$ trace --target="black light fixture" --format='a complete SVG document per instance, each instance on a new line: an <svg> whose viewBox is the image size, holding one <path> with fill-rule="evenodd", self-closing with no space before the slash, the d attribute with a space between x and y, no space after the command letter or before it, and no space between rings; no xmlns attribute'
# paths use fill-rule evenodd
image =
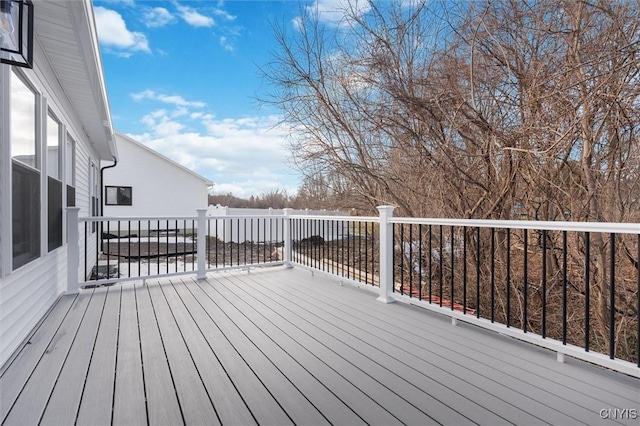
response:
<svg viewBox="0 0 640 426"><path fill-rule="evenodd" d="M31 68L33 67L33 37L34 15L34 6L32 0L0 0L0 62L17 66Z"/></svg>

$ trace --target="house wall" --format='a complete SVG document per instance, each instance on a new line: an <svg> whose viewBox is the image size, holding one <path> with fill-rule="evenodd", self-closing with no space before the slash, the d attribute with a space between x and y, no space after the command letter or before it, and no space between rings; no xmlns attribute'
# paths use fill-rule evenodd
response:
<svg viewBox="0 0 640 426"><path fill-rule="evenodd" d="M120 160L115 168L104 169L103 180L104 186L127 186L132 187L132 206L120 206L104 205L104 216L146 217L155 216L185 216L194 217L198 214L195 210L207 208L208 196L208 184L204 179L187 170L123 135L116 134L119 156ZM102 167L113 163L105 162Z"/></svg>
<svg viewBox="0 0 640 426"><path fill-rule="evenodd" d="M66 288L67 275L66 270L67 246L66 237L66 212L63 221L63 245L49 253L47 247L47 169L47 162L42 160L40 194L41 212L35 213L41 215L41 256L16 270L12 269L11 214L11 164L8 96L10 92L9 79L13 78L11 68L3 63L0 68L2 99L0 104L2 155L0 159L0 230L2 236L0 240L1 265L0 276L0 360L0 367L7 361ZM45 126L48 107L61 122L64 135L68 134L76 141L76 206L81 208L81 215L89 215L89 161L99 164L96 152L91 147L81 123L48 63L40 45L36 41L34 51L34 70L20 69L25 78L36 90L40 105L40 118L37 125ZM46 143L41 129L40 155L45 159ZM63 174L63 188L66 188L66 179ZM82 231L80 244L84 244ZM63 190L63 198L67 192Z"/></svg>

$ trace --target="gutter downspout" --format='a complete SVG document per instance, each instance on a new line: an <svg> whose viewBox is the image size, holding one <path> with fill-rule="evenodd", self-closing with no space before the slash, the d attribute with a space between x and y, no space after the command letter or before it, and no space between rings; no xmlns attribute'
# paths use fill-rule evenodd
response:
<svg viewBox="0 0 640 426"><path fill-rule="evenodd" d="M104 170L115 167L118 163L118 162L115 156L112 157L114 164L100 168L100 177L101 203L100 216L104 216L104 208L105 198L104 193L103 176Z"/></svg>
<svg viewBox="0 0 640 426"><path fill-rule="evenodd" d="M101 192L100 201L101 199L100 206L100 216L103 217L104 215L104 207L106 195L104 192L103 179L103 174L105 169L111 168L115 167L118 163L116 156L112 156L114 164L100 168L100 188ZM103 231L102 227L104 222L99 222L100 226L100 233L98 237L100 241L101 248L103 243L102 241Z"/></svg>

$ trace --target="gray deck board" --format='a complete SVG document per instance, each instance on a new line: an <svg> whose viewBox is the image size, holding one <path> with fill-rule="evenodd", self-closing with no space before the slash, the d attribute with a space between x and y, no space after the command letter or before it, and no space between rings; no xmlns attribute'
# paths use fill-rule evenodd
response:
<svg viewBox="0 0 640 426"><path fill-rule="evenodd" d="M234 380L234 384L256 420L260 424L266 424L283 425L292 422L285 412L249 365L221 330L216 322L205 309L202 303L206 303L204 298L195 298L194 293L200 295L201 290L195 282L188 282L184 285L175 287L178 293L196 322L200 330L210 346L215 348L215 355L228 373Z"/></svg>
<svg viewBox="0 0 640 426"><path fill-rule="evenodd" d="M203 383L219 418L222 424L238 424L247 425L255 423L251 413L242 399L233 383L220 363L212 348L202 334L172 284L163 284L161 288L170 306L184 340L194 361L197 366ZM184 285L180 281L178 285Z"/></svg>
<svg viewBox="0 0 640 426"><path fill-rule="evenodd" d="M155 313L165 346L167 357L173 371L177 373L174 377L174 382L186 424L220 424L217 414L213 406L209 395L202 381L199 371L186 346L171 309L164 296L161 288L157 285L149 285L148 289L152 299Z"/></svg>
<svg viewBox="0 0 640 426"><path fill-rule="evenodd" d="M272 323L266 310L262 310L263 306L258 306L259 313L250 303L243 307L241 303L235 303L235 308L254 323L257 327L277 345L284 350L306 370L334 393L335 398L330 398L327 403L331 406L329 421L352 424L364 422L373 424L377 423L386 424L399 421L391 413L375 402L374 398L369 397L345 377L337 371L337 364L344 364L344 359L336 357L327 361L315 350L322 350L308 340L300 340L291 334L292 330L280 327L276 324ZM228 291L220 281L215 282L209 279L212 289L216 291L229 300L239 301L234 294ZM429 419L422 416L419 423L424 423ZM391 400L391 395L385 395Z"/></svg>
<svg viewBox="0 0 640 426"><path fill-rule="evenodd" d="M19 398L7 416L5 422L11 425L33 425L39 422L71 346L90 301L92 294L86 293L78 296L74 301L64 321L57 330L55 334L26 384L21 393L29 396L29 398Z"/></svg>
<svg viewBox="0 0 640 426"><path fill-rule="evenodd" d="M167 359L165 346L160 333L147 287L138 285L136 289L136 296L140 330L142 357L145 366L144 375L149 420L149 424L160 425L174 425L183 423L183 417L176 393L172 375Z"/></svg>
<svg viewBox="0 0 640 426"><path fill-rule="evenodd" d="M559 364L552 352L460 322L456 327L444 316L401 303L382 304L373 293L347 285L340 287L339 280L299 268L277 268L256 271L212 273L203 281L187 275L82 291L79 297L63 296L0 376L0 424L39 424L117 425L126 424L305 424L567 424L637 424L637 418L601 419L600 409L640 410L640 380L574 360Z"/></svg>
<svg viewBox="0 0 640 426"><path fill-rule="evenodd" d="M77 425L111 425L112 407L117 347L118 325L120 310L120 287L108 287L106 291L106 300L101 315L100 325L98 330L88 371L77 416Z"/></svg>
<svg viewBox="0 0 640 426"><path fill-rule="evenodd" d="M1 394L0 403L0 421L4 419L43 355L47 349L75 299L75 296L65 296L60 299L57 304L55 309L48 314L45 320L41 322L26 344L19 352L8 367L4 370L0 380L0 390Z"/></svg>
<svg viewBox="0 0 640 426"><path fill-rule="evenodd" d="M327 424L328 422L324 416L310 400L313 396L304 394L297 385L309 385L305 383L294 383L292 379L302 382L314 379L300 369L295 369L300 376L293 377L285 373L291 363L287 354L280 350L275 349L270 352L266 350L273 347L267 343L267 338L255 332L252 325L248 324L245 319L238 317L239 323L234 321L220 305L225 301L215 297L215 292L206 291L208 286L204 284L201 295L207 308L232 344L246 361L259 376L260 380L266 385L294 423L301 424ZM318 386L312 388L317 391Z"/></svg>
<svg viewBox="0 0 640 426"><path fill-rule="evenodd" d="M271 315L272 319L280 324L286 321L298 328L298 332L292 330L300 339L306 341L315 353L323 353L330 365L336 365L335 360L338 355L349 361L341 369L345 375L351 377L358 386L370 392L370 384L362 381L354 372L360 370L405 398L415 407L422 411L422 416L411 423L428 423L432 421L457 424L467 424L475 422L490 424L506 423L506 421L477 403L474 404L469 400L414 370L405 368L403 372L397 358L380 352L377 347L382 342L375 340L375 346L358 341L357 333L347 335L338 327L333 327L332 322L340 324L346 320L345 316L338 315L334 317L311 316L315 308L311 303L298 308L288 302L286 308L270 298L269 294L262 292L259 285L251 286L261 303L282 314ZM242 300L249 300L253 296L246 294ZM274 294L276 298L286 296L282 294ZM403 408L396 415L402 416ZM370 340L373 336L364 336Z"/></svg>
<svg viewBox="0 0 640 426"><path fill-rule="evenodd" d="M95 289L79 329L68 356L60 373L59 379L56 383L41 420L45 424L52 424L67 425L75 422L82 395L84 385L91 358L106 297L106 289Z"/></svg>
<svg viewBox="0 0 640 426"><path fill-rule="evenodd" d="M143 373L137 313L136 309L135 290L133 286L123 286L120 295L120 316L118 326L118 333L116 367L115 383L113 405L113 423L118 425L127 424L145 424L147 420Z"/></svg>
<svg viewBox="0 0 640 426"><path fill-rule="evenodd" d="M443 342L432 342L424 347L417 346L398 335L404 334L404 322L398 322L396 327L390 320L384 321L384 312L377 312L377 316L371 315L368 319L369 330L376 330L377 337L366 329L358 328L358 324L353 321L353 306L344 306L344 310L337 309L332 303L313 304L297 293L286 292L284 286L280 282L281 290L276 297L286 299L288 307L302 319L306 316L313 315L320 321L325 321L327 332L345 342L351 341L350 345L361 347L360 351L381 364L393 369L394 374L414 382L421 389L435 390L436 394L442 392L432 385L415 379L427 378L420 373L428 371L431 378L439 380L440 388L445 384L452 385L460 392L466 390L466 396L475 395L479 402L467 415L473 414L474 420L482 419L487 425L505 421L516 422L544 422L535 414L543 410L547 410L546 418L555 424L577 421L585 421L589 414L584 412L586 407L577 407L573 410L560 395L552 395L545 389L533 387L525 380L496 371L489 377L483 374L484 369L494 369L488 359L486 363L478 362L476 356L457 356L447 348L440 346ZM481 407L492 407L500 418L488 416L483 419ZM386 361L383 354L393 355L393 359ZM368 310L371 312L380 305L371 305ZM268 294L262 294L261 300L268 300ZM574 419L566 414L571 412L578 417ZM440 400L452 401L450 395ZM420 327L420 323L410 322L414 326ZM349 333L342 328L348 326ZM383 335L385 339L377 338ZM524 407L525 411L517 407ZM444 421L451 422L451 418Z"/></svg>
<svg viewBox="0 0 640 426"><path fill-rule="evenodd" d="M498 360L501 370L506 363L516 377L535 378L548 381L544 386L554 383L576 390L576 396L585 395L605 403L613 403L626 400L630 403L638 403L638 380L569 358L566 363L555 362L555 353L542 348L519 342L514 339L461 323L456 327L451 326L448 318L440 318L419 308L411 307L398 303L389 305L389 321L385 322L371 315L372 310L380 304L371 297L357 298L355 305L351 300L340 298L339 287L333 291L320 291L312 285L313 278L299 282L306 287L303 291L306 297L313 299L322 295L325 303L316 304L328 309L339 306L355 317L366 317L377 327L385 327L394 334L393 324L416 324L423 323L427 317L440 322L443 326L433 327L425 334L420 327L408 327L402 330L402 334L406 337L403 349L411 350L416 345L432 348L441 346L446 349L452 350L454 354L466 354L467 358L474 360L480 356L492 365ZM282 282L265 277L265 281L282 286ZM344 290L354 290L345 285ZM508 351L501 350L508 347Z"/></svg>

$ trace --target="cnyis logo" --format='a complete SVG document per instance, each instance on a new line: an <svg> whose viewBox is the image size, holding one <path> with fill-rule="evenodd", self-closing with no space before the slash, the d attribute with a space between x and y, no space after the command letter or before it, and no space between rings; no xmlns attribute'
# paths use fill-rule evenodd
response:
<svg viewBox="0 0 640 426"><path fill-rule="evenodd" d="M616 408L611 408L607 409L600 409L599 414L602 419L619 420L630 420L639 419L640 416L637 409L633 408L629 409L629 408L622 409Z"/></svg>

